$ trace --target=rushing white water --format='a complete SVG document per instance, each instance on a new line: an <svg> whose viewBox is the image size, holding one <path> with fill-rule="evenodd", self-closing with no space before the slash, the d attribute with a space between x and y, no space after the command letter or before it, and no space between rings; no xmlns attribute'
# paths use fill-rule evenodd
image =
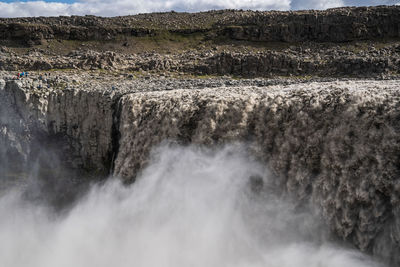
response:
<svg viewBox="0 0 400 267"><path fill-rule="evenodd" d="M102 185L96 185L66 213L56 214L44 206L27 202L17 189L0 197L0 266L15 267L68 267L134 266L139 267L197 267L245 266L286 267L368 267L379 266L358 252L324 241L322 227L310 212L297 210L294 204L274 193L273 181L269 176L267 170L250 158L238 147L232 146L217 150L207 150L194 147L163 146L153 152L153 159L134 184L126 187L114 178Z"/></svg>

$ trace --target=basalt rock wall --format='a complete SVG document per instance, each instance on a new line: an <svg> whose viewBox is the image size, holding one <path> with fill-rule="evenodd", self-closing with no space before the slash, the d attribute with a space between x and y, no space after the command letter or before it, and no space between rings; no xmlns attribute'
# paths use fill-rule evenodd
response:
<svg viewBox="0 0 400 267"><path fill-rule="evenodd" d="M42 40L56 39L86 41L91 40L114 40L121 36L154 36L167 31L174 34L189 35L195 33L205 34L209 40L223 36L233 40L238 40L271 42L302 42L306 41L327 42L347 42L357 40L392 38L398 38L400 34L399 24L400 20L400 7L394 6L380 6L378 7L353 7L333 9L322 11L307 11L285 12L270 11L266 12L227 10L196 13L175 13L177 12L144 14L132 16L109 18L104 18L92 16L79 17L75 16L68 17L38 18L6 18L0 19L0 39L18 41L24 44L31 45L40 44Z"/></svg>
<svg viewBox="0 0 400 267"><path fill-rule="evenodd" d="M112 131L113 101L112 96L96 91L74 90L44 90L39 92L23 85L17 81L2 82L0 83L1 119L0 124L2 128L0 139L4 145L1 151L8 155L15 155L19 160L20 165L29 160L34 160L40 151L53 147L59 152L58 154L67 165L73 168L79 168L108 174L112 155L112 148L111 137Z"/></svg>
<svg viewBox="0 0 400 267"><path fill-rule="evenodd" d="M240 40L257 41L300 42L306 41L329 42L345 42L357 40L388 38L399 37L399 7L382 7L371 7L349 8L330 9L323 11L276 12L268 12L246 16L240 20L230 19L227 25L231 24L233 26L226 26L223 31L228 36L232 39Z"/></svg>

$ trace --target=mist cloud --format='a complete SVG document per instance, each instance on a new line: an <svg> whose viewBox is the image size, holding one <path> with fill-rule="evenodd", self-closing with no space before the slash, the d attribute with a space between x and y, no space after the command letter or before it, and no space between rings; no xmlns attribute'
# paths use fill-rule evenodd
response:
<svg viewBox="0 0 400 267"><path fill-rule="evenodd" d="M120 266L151 267L216 266L245 267L294 267L374 267L379 266L357 251L342 248L325 240L323 227L308 209L300 210L291 202L276 194L276 185L266 169L249 157L242 147L234 146L213 150L190 147L163 146L154 151L151 162L132 186L125 186L113 178L104 184L96 185L66 213L54 213L44 205L33 204L25 200L18 189L0 195L0 266L17 267L29 266L34 267L66 266L85 267Z"/></svg>
<svg viewBox="0 0 400 267"><path fill-rule="evenodd" d="M0 17L16 17L39 16L78 15L120 16L123 15L130 15L140 13L168 11L174 10L177 11L186 11L191 12L215 9L274 10L305 9L323 9L348 5L364 5L395 4L400 2L396 0L372 1L346 0L227 0L159 0L151 1L139 0L135 1L127 0L83 0L70 4L66 3L38 1L16 2L8 3L0 2Z"/></svg>

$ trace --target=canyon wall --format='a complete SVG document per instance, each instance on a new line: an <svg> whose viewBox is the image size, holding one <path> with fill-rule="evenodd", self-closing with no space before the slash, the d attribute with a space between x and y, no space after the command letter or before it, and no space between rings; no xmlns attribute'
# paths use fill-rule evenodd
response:
<svg viewBox="0 0 400 267"><path fill-rule="evenodd" d="M291 84L260 87L250 86L226 86L208 89L205 81L204 89L195 88L171 90L157 90L122 92L83 89L50 89L35 91L16 81L0 82L1 102L1 144L10 148L6 152L22 159L32 157L32 141L46 147L48 140L55 140L66 159L72 166L100 171L104 174L109 170L126 181L133 180L136 175L147 163L150 149L166 140L187 144L191 143L213 146L234 142L243 142L259 159L267 164L281 187L283 193L291 195L301 203L311 202L318 206L325 221L336 235L362 249L397 265L400 261L399 252L400 232L398 228L400 217L399 203L400 151L400 81L347 81Z"/></svg>
<svg viewBox="0 0 400 267"><path fill-rule="evenodd" d="M27 161L35 159L39 150L50 147L60 152L59 155L66 164L73 168L80 168L108 174L112 155L112 147L111 136L112 132L113 100L112 96L99 91L71 90L63 90L55 89L38 91L31 89L30 85L23 84L19 81L10 81L6 83L0 80L0 108L2 132L0 134L0 139L4 147L9 148L1 151L13 156L21 166Z"/></svg>

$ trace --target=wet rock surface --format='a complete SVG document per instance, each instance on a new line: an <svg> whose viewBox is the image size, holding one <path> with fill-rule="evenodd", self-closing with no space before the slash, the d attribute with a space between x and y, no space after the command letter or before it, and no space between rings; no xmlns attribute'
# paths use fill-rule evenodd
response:
<svg viewBox="0 0 400 267"><path fill-rule="evenodd" d="M398 108L400 104L398 81L384 82L359 82L337 82L294 84L285 86L224 88L128 94L121 99L120 132L119 150L114 172L123 177L132 177L132 172L140 170L147 161L146 155L153 146L167 139L177 140L183 143L205 144L214 146L239 140L251 143L251 150L273 170L282 185L282 189L300 201L311 200L321 208L323 216L333 231L342 238L351 242L364 251L372 252L398 263L397 228L397 193L395 189L399 175Z"/></svg>

